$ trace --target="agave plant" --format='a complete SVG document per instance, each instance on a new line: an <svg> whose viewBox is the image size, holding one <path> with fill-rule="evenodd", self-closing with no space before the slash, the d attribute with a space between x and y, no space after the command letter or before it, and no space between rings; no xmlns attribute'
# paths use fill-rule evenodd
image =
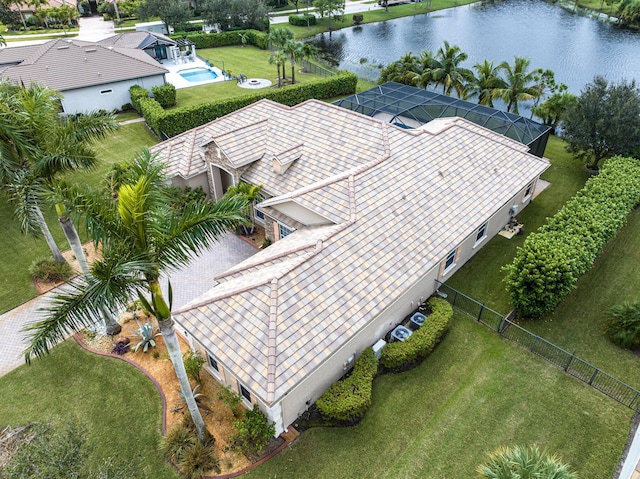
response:
<svg viewBox="0 0 640 479"><path fill-rule="evenodd" d="M197 406L207 412L212 412L211 408L204 404L206 402L211 402L211 398L202 393L198 392L201 386L199 383L192 391L193 396L195 399ZM182 390L178 390L179 395L181 400L184 404L175 407L173 412L177 412L183 409L186 405L186 398L184 393Z"/></svg>
<svg viewBox="0 0 640 479"><path fill-rule="evenodd" d="M136 322L140 328L131 331L141 339L137 344L133 346L132 350L136 352L141 346L144 353L148 351L149 347L156 347L156 342L154 338L162 334L157 332L157 326L148 321L141 325L137 319Z"/></svg>

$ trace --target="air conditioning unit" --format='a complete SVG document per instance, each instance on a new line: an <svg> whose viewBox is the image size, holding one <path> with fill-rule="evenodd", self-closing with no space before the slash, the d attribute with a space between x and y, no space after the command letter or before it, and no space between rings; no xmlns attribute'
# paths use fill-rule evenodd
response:
<svg viewBox="0 0 640 479"><path fill-rule="evenodd" d="M387 343L384 339L379 339L372 347L373 350L377 358L380 359L381 355L381 352L383 348Z"/></svg>

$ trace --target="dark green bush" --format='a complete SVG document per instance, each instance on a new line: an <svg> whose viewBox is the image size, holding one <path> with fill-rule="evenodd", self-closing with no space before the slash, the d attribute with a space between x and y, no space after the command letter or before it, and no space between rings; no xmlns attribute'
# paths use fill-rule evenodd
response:
<svg viewBox="0 0 640 479"><path fill-rule="evenodd" d="M183 355L183 359L186 372L190 379L195 381L200 382L200 374L201 370L205 363L205 359L201 354L199 350L190 350Z"/></svg>
<svg viewBox="0 0 640 479"><path fill-rule="evenodd" d="M162 137L160 123L165 115L165 111L157 101L151 98L140 98L139 103L141 113L147 124L158 136Z"/></svg>
<svg viewBox="0 0 640 479"><path fill-rule="evenodd" d="M363 21L364 17L363 14L359 13L355 13L352 18L354 25L360 25Z"/></svg>
<svg viewBox="0 0 640 479"><path fill-rule="evenodd" d="M275 434L275 425L271 423L257 405L254 405L253 409L246 411L242 419L234 422L233 426L236 432L229 437L230 441L234 447L238 449L248 456L255 455L259 453L268 443Z"/></svg>
<svg viewBox="0 0 640 479"><path fill-rule="evenodd" d="M165 437L161 439L160 448L163 454L177 466L183 476L192 479L198 479L203 477L206 472L213 470L219 473L220 469L219 459L216 457L214 449L215 439L208 433L204 443L199 440L196 429L192 422L185 417L185 420L168 431Z"/></svg>
<svg viewBox="0 0 640 479"><path fill-rule="evenodd" d="M307 26L316 25L317 21L315 15L309 14L303 15L290 15L288 18L289 24L296 26L301 26L305 27Z"/></svg>
<svg viewBox="0 0 640 479"><path fill-rule="evenodd" d="M608 321L605 327L605 332L611 341L620 346L626 349L634 350L640 347L640 301L625 301L620 305L616 305L611 308L608 315Z"/></svg>
<svg viewBox="0 0 640 479"><path fill-rule="evenodd" d="M370 346L364 350L356 362L350 376L335 382L322 395L316 402L319 411L325 419L345 424L354 424L362 418L371 404L372 383L378 369L378 360Z"/></svg>
<svg viewBox="0 0 640 479"><path fill-rule="evenodd" d="M237 30L228 32L216 33L194 33L171 35L171 38L176 40L184 38L193 42L197 49L213 48L227 46L238 45L242 45L241 35L244 34L246 39L246 44L255 46L258 48L265 50L268 48L268 34L254 30Z"/></svg>
<svg viewBox="0 0 640 479"><path fill-rule="evenodd" d="M427 303L431 312L426 318L422 326L403 342L395 342L387 344L382 350L380 361L384 368L395 371L405 370L413 366L430 354L445 335L449 329L453 312L451 305L445 300L431 297Z"/></svg>
<svg viewBox="0 0 640 479"><path fill-rule="evenodd" d="M287 105L292 106L312 98L325 99L352 94L356 92L357 76L349 72L341 72L337 75L312 82L302 83L279 89L241 96L198 105L174 109L166 112L158 105L159 109L149 106L149 102L154 100L144 100L144 106L147 113L143 112L147 124L159 135L170 137L204 124L265 98Z"/></svg>
<svg viewBox="0 0 640 479"><path fill-rule="evenodd" d="M43 258L34 261L29 268L29 272L32 278L44 282L52 282L52 283L64 281L71 277L74 272L68 262L60 263L51 258Z"/></svg>
<svg viewBox="0 0 640 479"><path fill-rule="evenodd" d="M578 280L592 265L597 256L625 223L630 212L640 201L640 162L631 158L613 157L606 162L599 175L589 179L583 188L536 232L530 235L519 249L513 262L504 268L507 274L505 280L512 304L523 318L539 318L551 311L575 286Z"/></svg>
<svg viewBox="0 0 640 479"><path fill-rule="evenodd" d="M142 114L140 103L139 103L141 99L149 98L149 91L142 87L138 85L134 85L129 88L129 92L131 101L131 103L138 114Z"/></svg>
<svg viewBox="0 0 640 479"><path fill-rule="evenodd" d="M168 108L176 105L176 91L175 86L169 83L167 83L161 86L153 86L152 91L154 99L164 108Z"/></svg>

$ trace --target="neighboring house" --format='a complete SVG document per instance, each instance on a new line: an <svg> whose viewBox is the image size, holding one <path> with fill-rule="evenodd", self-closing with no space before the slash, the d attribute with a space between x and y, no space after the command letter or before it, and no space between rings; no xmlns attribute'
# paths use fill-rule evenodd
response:
<svg viewBox="0 0 640 479"><path fill-rule="evenodd" d="M166 161L180 184L206 181L214 198L240 181L261 185L268 199L259 204L257 215L275 243L218 277L211 290L174 313L175 320L193 345L206 354L209 371L240 394L246 405L258 404L281 433L351 366L357 354L380 339L436 290L435 280L446 280L507 224L511 208L521 209L531 201L537 179L550 163L527 152L527 146L460 118L438 119L412 131L313 99L290 108L264 99L210 123L170 139L151 148Z"/></svg>
<svg viewBox="0 0 640 479"><path fill-rule="evenodd" d="M0 78L27 85L38 82L64 94L61 107L65 113L75 113L95 109L120 109L123 105L130 103L129 88L134 85L138 85L149 90L154 86L164 85L166 69L142 50L131 48L123 48L70 39L55 39L40 45L20 46L0 50Z"/></svg>
<svg viewBox="0 0 640 479"><path fill-rule="evenodd" d="M21 3L11 3L10 6L11 9L20 13L26 18L27 18L35 13L35 9L33 5L27 2L23 2ZM44 4L39 8L58 8L64 5L68 5L74 8L77 8L77 0L48 0L46 4Z"/></svg>
<svg viewBox="0 0 640 479"><path fill-rule="evenodd" d="M163 60L175 60L182 55L183 52L195 55L195 45L190 41L186 39L182 39L174 40L162 34L149 31L137 31L118 34L96 42L102 45L107 46L138 49L143 51L153 58L160 62Z"/></svg>

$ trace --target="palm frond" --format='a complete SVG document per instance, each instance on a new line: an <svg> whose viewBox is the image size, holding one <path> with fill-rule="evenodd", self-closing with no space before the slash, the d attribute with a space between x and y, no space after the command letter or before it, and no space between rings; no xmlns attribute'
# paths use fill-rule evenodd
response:
<svg viewBox="0 0 640 479"><path fill-rule="evenodd" d="M64 292L55 295L50 305L40 310L46 315L45 319L29 324L22 330L29 335L29 345L25 351L25 359L28 364L32 357L40 357L48 353L53 346L67 337L67 335L93 323L102 317L104 311L117 311L124 308L140 287L144 287L145 282L139 273L152 267L147 262L135 259L123 262L117 255L107 255L105 259L93 262L91 275L82 275L69 283Z"/></svg>
<svg viewBox="0 0 640 479"><path fill-rule="evenodd" d="M112 132L117 130L119 126L117 119L114 113L101 110L95 110L90 112L81 114L69 115L63 118L62 125L65 131L69 131L73 133L77 142L90 144L102 139Z"/></svg>
<svg viewBox="0 0 640 479"><path fill-rule="evenodd" d="M37 214L38 194L43 184L40 179L32 176L28 170L22 169L11 173L9 181L5 186L10 203L14 206L14 216L18 219L22 232L36 237L40 236L41 232Z"/></svg>

